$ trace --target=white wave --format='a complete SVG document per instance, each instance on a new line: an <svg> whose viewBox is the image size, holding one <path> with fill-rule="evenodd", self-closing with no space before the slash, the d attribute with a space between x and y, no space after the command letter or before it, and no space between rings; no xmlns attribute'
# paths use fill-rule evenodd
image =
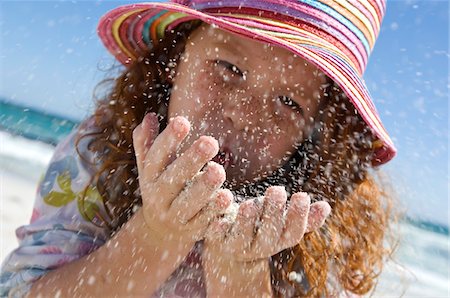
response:
<svg viewBox="0 0 450 298"><path fill-rule="evenodd" d="M448 276L443 275L424 268L412 265L408 263L402 262L399 264L393 262L389 262L385 266L383 273L382 273L374 295L376 297L431 297L435 298L442 297L448 297L450 288Z"/></svg>
<svg viewBox="0 0 450 298"><path fill-rule="evenodd" d="M401 248L398 253L399 259L407 261L411 268L416 268L420 267L428 271L448 277L449 273L449 255L450 247L449 236L422 229L409 224L402 224L400 227L402 237L401 242Z"/></svg>
<svg viewBox="0 0 450 298"><path fill-rule="evenodd" d="M25 178L35 178L40 176L45 170L51 158L54 151L54 147L48 144L43 143L39 141L27 139L23 137L11 134L4 131L0 131L0 168L5 171L14 174L19 175Z"/></svg>
<svg viewBox="0 0 450 298"><path fill-rule="evenodd" d="M375 297L449 297L450 292L449 271L449 261L450 241L448 236L419 228L408 223L401 223L396 227L401 235L399 248L393 262L389 261L386 265L381 275L380 281L375 292Z"/></svg>

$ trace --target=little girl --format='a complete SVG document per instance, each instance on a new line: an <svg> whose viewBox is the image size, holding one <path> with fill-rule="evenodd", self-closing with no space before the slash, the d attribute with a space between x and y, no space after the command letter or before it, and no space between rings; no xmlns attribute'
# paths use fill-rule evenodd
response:
<svg viewBox="0 0 450 298"><path fill-rule="evenodd" d="M16 230L20 245L4 261L0 278L0 295L5 296L141 296L182 297L214 296L225 297L256 296L309 297L363 294L372 291L390 248L383 246L391 215L389 199L377 184L372 170L394 157L396 151L381 122L361 77L378 33L385 5L381 0L359 2L327 1L209 1L193 0L126 5L110 11L100 20L98 32L107 49L124 65L123 73L117 78L103 83L111 83L92 116L88 118L59 145L39 186L31 223Z"/></svg>

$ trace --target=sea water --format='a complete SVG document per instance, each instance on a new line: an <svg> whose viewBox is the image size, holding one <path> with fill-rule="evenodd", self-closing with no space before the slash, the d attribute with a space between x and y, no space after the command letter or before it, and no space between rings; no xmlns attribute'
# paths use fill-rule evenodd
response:
<svg viewBox="0 0 450 298"><path fill-rule="evenodd" d="M399 248L393 260L388 262L385 267L374 295L376 297L449 297L449 227L422 221L412 218L400 222L396 228L400 236ZM0 168L4 172L22 176L36 182L36 178L42 175L53 153L55 144L60 141L77 125L77 121L19 106L0 100Z"/></svg>

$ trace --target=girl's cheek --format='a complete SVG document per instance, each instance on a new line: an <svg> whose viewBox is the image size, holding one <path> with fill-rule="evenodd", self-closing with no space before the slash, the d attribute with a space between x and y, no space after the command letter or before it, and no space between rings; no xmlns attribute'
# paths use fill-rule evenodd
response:
<svg viewBox="0 0 450 298"><path fill-rule="evenodd" d="M218 97L225 94L230 91L226 87L224 83L218 78L217 74L211 71L202 72L197 78L198 91L201 95L201 99L202 103L206 105L210 105L217 101Z"/></svg>
<svg viewBox="0 0 450 298"><path fill-rule="evenodd" d="M232 107L233 103L229 103L236 97L236 92L238 92L235 87L222 81L221 77L217 75L213 75L210 79L210 83L208 87L208 101L209 107L208 107L210 111L215 111L220 114L223 113L223 109L226 107Z"/></svg>

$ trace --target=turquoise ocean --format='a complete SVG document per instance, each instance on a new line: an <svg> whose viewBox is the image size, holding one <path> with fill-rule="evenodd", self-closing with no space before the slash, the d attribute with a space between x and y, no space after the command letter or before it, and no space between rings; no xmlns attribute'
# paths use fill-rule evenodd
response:
<svg viewBox="0 0 450 298"><path fill-rule="evenodd" d="M393 261L389 261L386 266L386 270L382 273L380 282L374 294L375 297L450 297L449 286L450 282L449 275L450 260L449 255L450 248L449 227L444 225L412 218L406 218L397 225L400 236L400 244ZM78 124L77 120L69 119L27 107L14 104L5 100L0 99L0 169L4 172L22 176L34 180L43 174L54 150L54 146L60 141Z"/></svg>

